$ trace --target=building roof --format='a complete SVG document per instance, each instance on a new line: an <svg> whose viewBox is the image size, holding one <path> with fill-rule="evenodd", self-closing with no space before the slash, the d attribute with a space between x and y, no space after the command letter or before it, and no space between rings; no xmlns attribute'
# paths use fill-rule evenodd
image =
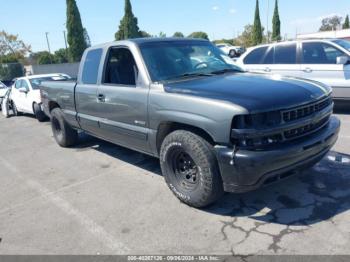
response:
<svg viewBox="0 0 350 262"><path fill-rule="evenodd" d="M306 34L301 34L297 35L297 39L328 39L333 38L331 39L338 38L350 38L350 29L343 29L345 30L330 31L318 32Z"/></svg>

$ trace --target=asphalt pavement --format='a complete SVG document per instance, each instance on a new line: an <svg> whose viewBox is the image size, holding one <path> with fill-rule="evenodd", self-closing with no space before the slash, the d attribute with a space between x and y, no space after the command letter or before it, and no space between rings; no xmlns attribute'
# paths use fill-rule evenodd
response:
<svg viewBox="0 0 350 262"><path fill-rule="evenodd" d="M168 189L161 174L158 160L145 155L86 136L82 138L81 144L71 149L60 148L54 141L49 123L40 123L31 116L12 117L7 119L0 115L0 254L189 254L239 254L243 255L260 254L350 254L350 113L341 111L338 115L343 122L339 140L332 152L313 168L297 176L254 192L239 195L227 194L213 206L202 210L191 208L179 202Z"/></svg>

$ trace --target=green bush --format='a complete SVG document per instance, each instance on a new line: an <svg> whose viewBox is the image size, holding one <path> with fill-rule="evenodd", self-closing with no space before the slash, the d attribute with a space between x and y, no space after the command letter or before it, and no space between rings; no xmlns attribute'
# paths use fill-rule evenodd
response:
<svg viewBox="0 0 350 262"><path fill-rule="evenodd" d="M11 63L7 64L0 64L0 79L4 81L9 81L15 78L24 76L24 68L22 64L18 63Z"/></svg>

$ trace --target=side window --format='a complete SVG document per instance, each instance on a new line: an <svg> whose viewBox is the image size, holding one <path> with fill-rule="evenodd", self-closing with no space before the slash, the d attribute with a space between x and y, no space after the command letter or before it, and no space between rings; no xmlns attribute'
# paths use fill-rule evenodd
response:
<svg viewBox="0 0 350 262"><path fill-rule="evenodd" d="M312 42L310 43L303 43L302 53L303 59L303 63L306 64L336 64L337 57L346 55L344 53L331 45L324 43L318 43Z"/></svg>
<svg viewBox="0 0 350 262"><path fill-rule="evenodd" d="M29 86L26 80L22 80L21 87L26 88L27 91L29 91Z"/></svg>
<svg viewBox="0 0 350 262"><path fill-rule="evenodd" d="M267 52L262 62L262 64L273 64L274 62L274 51L275 49L273 45Z"/></svg>
<svg viewBox="0 0 350 262"><path fill-rule="evenodd" d="M275 64L296 64L297 61L296 56L297 58L297 53L296 44L286 44L282 45L276 45L275 48Z"/></svg>
<svg viewBox="0 0 350 262"><path fill-rule="evenodd" d="M121 85L132 86L136 86L136 81L138 73L138 70L133 56L129 49L125 48L112 48L109 52L107 63L104 75L104 83L107 84Z"/></svg>
<svg viewBox="0 0 350 262"><path fill-rule="evenodd" d="M254 50L249 54L245 57L244 62L244 64L260 64L264 56L266 51L267 51L268 47L261 47Z"/></svg>
<svg viewBox="0 0 350 262"><path fill-rule="evenodd" d="M23 80L16 80L15 84L15 88L18 89L21 87L22 81Z"/></svg>
<svg viewBox="0 0 350 262"><path fill-rule="evenodd" d="M22 87L23 85L23 80L21 79L19 80L17 80L15 84L15 88L18 89Z"/></svg>
<svg viewBox="0 0 350 262"><path fill-rule="evenodd" d="M100 62L102 54L102 49L97 49L89 51L85 59L83 68L82 77L82 83L85 84L97 84L98 74Z"/></svg>

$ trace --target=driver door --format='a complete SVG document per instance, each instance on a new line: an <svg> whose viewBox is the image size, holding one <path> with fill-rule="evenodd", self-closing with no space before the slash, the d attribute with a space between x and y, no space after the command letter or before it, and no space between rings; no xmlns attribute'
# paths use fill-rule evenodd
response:
<svg viewBox="0 0 350 262"><path fill-rule="evenodd" d="M19 90L22 86L22 79L18 79L13 86L11 94L11 99L14 103L17 109L17 110L22 112L25 111L24 106L23 107L24 103L25 94L19 91Z"/></svg>
<svg viewBox="0 0 350 262"><path fill-rule="evenodd" d="M21 87L26 89L28 91L25 93L21 93L23 98L22 103L23 108L24 112L29 113L33 113L33 104L32 106L33 101L31 98L31 94L32 90L31 90L29 81L25 79L23 79L22 82Z"/></svg>

